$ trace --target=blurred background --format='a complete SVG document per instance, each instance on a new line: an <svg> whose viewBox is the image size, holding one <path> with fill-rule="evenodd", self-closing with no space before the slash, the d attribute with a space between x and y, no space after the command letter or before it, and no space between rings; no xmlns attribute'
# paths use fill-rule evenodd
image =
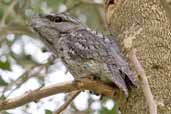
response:
<svg viewBox="0 0 171 114"><path fill-rule="evenodd" d="M68 81L74 79L70 73L66 72L66 68L59 59L55 58L51 52L44 45L38 38L39 36L32 31L29 26L29 23L31 16L41 13L58 12L67 12L76 17L91 28L98 31L106 33L106 29L104 9L104 0L0 0L0 100L3 100L7 98L11 98L22 94L28 91L38 88L62 82ZM64 112L64 114L117 114L116 107L114 103L111 99L104 97L101 101L99 96L90 94L86 91L82 92ZM30 103L18 108L12 109L6 111L0 112L0 114L50 114L64 103L66 98L67 94L62 93L42 99L36 103Z"/></svg>

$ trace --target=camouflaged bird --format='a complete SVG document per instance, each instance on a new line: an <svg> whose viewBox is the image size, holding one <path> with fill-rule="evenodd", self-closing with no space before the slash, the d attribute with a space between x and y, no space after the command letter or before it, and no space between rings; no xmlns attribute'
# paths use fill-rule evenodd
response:
<svg viewBox="0 0 171 114"><path fill-rule="evenodd" d="M34 29L40 35L41 39L54 53L56 55L60 58L71 73L76 79L90 76L98 77L101 80L105 82L111 82L124 91L125 95L128 96L128 88L133 85L135 85L134 80L132 76L132 73L126 61L123 57L115 41L103 35L92 30L84 25L77 19L67 14L50 13L52 14L41 15L33 17L31 25Z"/></svg>

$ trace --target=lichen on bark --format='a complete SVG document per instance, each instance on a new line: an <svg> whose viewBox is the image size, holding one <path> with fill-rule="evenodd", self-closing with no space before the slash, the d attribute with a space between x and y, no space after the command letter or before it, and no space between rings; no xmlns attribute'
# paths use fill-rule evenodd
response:
<svg viewBox="0 0 171 114"><path fill-rule="evenodd" d="M137 56L140 62L144 68L154 97L158 106L158 114L171 114L171 56L171 33L170 28L171 26L169 13L163 4L163 1L159 0L117 0L116 4L111 4L106 10L106 16L108 24L109 30L110 28L111 33L115 35L123 48L123 50L127 50L124 52L128 52L130 48L137 48ZM145 101L142 91L139 87L138 89L133 90L130 96L127 103L123 103L123 105L121 108L123 114L148 114L148 108Z"/></svg>

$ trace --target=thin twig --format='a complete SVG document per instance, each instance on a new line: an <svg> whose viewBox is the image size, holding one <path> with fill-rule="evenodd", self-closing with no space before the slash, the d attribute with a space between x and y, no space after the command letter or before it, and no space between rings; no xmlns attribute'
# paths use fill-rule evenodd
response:
<svg viewBox="0 0 171 114"><path fill-rule="evenodd" d="M14 11L12 10L15 5L17 2L16 0L13 0L9 7L7 8L5 13L4 14L0 23L0 27L3 27L5 25L5 21L8 16L9 15L11 11Z"/></svg>
<svg viewBox="0 0 171 114"><path fill-rule="evenodd" d="M134 65L140 77L138 78L140 78L141 86L145 96L147 103L149 107L149 110L150 114L157 114L157 106L153 97L148 81L144 70L137 58L136 55L136 51L134 48L131 53L130 59Z"/></svg>
<svg viewBox="0 0 171 114"><path fill-rule="evenodd" d="M67 9L67 10L61 13L68 12L69 12L74 9L80 6L81 5L85 4L90 5L100 6L103 7L103 4L93 2L92 0L88 1L89 0L82 0L76 3L72 6ZM66 5L67 0L63 2L65 3Z"/></svg>
<svg viewBox="0 0 171 114"><path fill-rule="evenodd" d="M11 92L7 93L9 94L5 96L8 97L11 93L12 92L16 90L17 89L26 81L28 81L26 80L32 77L29 76L29 72L32 72L30 71L38 66L36 65L37 66L32 66L31 68L27 70L20 76L15 80L11 81L7 86L5 86L2 92L3 95L6 91L10 90ZM15 84L17 86L11 90L11 89ZM24 81L22 80L25 79Z"/></svg>
<svg viewBox="0 0 171 114"><path fill-rule="evenodd" d="M38 70L39 71L37 71L32 74L30 74L31 71L30 70L25 72L25 73L16 80L9 84L9 87L7 84L7 86L6 90L5 88L3 92L5 93L7 90L11 89L9 93L6 95L4 96L8 97L15 91L24 83L27 81L29 80L27 79L30 79L34 77L38 77L37 74L44 68L43 64L41 67L40 65ZM13 87L14 84L17 86L12 89L10 87ZM36 68L35 66L31 67L33 68L32 71L35 67ZM38 65L37 67L38 68Z"/></svg>
<svg viewBox="0 0 171 114"><path fill-rule="evenodd" d="M55 114L59 114L67 108L71 103L79 94L81 91L73 91L75 92L71 92L68 96L67 100L65 102L61 107L60 105L60 109L59 107L55 112L52 113Z"/></svg>
<svg viewBox="0 0 171 114"><path fill-rule="evenodd" d="M79 3L76 3L72 6L66 9L68 10L65 11L61 13L72 11L70 10L73 10L81 5L81 2L77 2Z"/></svg>
<svg viewBox="0 0 171 114"><path fill-rule="evenodd" d="M119 89L112 86L107 85L100 81L93 80L87 79L82 79L80 80L70 81L68 82L55 84L47 87L42 87L42 88L27 92L20 96L9 99L3 100L5 101L0 101L0 111L15 108L21 106L25 104L33 101L37 101L41 99L49 96L52 95L63 92L63 93L68 92L76 91L77 90L81 91L82 90L88 90L95 91L95 92L103 95L108 96L115 100L119 98L118 97L122 96L121 95Z"/></svg>

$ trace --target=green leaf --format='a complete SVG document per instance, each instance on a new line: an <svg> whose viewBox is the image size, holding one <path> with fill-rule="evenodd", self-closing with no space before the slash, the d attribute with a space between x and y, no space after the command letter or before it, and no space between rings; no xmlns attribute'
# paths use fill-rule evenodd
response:
<svg viewBox="0 0 171 114"><path fill-rule="evenodd" d="M0 114L11 114L5 111Z"/></svg>
<svg viewBox="0 0 171 114"><path fill-rule="evenodd" d="M52 114L52 111L48 110L45 110L45 114Z"/></svg>
<svg viewBox="0 0 171 114"><path fill-rule="evenodd" d="M100 110L100 114L118 114L118 108L116 104L112 109L113 110L109 110L105 107Z"/></svg>
<svg viewBox="0 0 171 114"><path fill-rule="evenodd" d="M8 60L4 62L2 61L0 61L0 69L7 70L11 70L11 67L9 66L11 66L9 61Z"/></svg>
<svg viewBox="0 0 171 114"><path fill-rule="evenodd" d="M54 9L58 8L60 4L61 5L64 1L65 0L47 0L47 2L49 6L50 7Z"/></svg>
<svg viewBox="0 0 171 114"><path fill-rule="evenodd" d="M4 8L3 10L2 5L0 5L0 19L3 17L4 13Z"/></svg>
<svg viewBox="0 0 171 114"><path fill-rule="evenodd" d="M7 99L6 98L3 94L1 97L0 95L0 101L3 100Z"/></svg>
<svg viewBox="0 0 171 114"><path fill-rule="evenodd" d="M12 0L3 0L2 2L7 5L9 5L10 4Z"/></svg>
<svg viewBox="0 0 171 114"><path fill-rule="evenodd" d="M0 86L5 86L9 84L3 80L1 76L0 77Z"/></svg>

